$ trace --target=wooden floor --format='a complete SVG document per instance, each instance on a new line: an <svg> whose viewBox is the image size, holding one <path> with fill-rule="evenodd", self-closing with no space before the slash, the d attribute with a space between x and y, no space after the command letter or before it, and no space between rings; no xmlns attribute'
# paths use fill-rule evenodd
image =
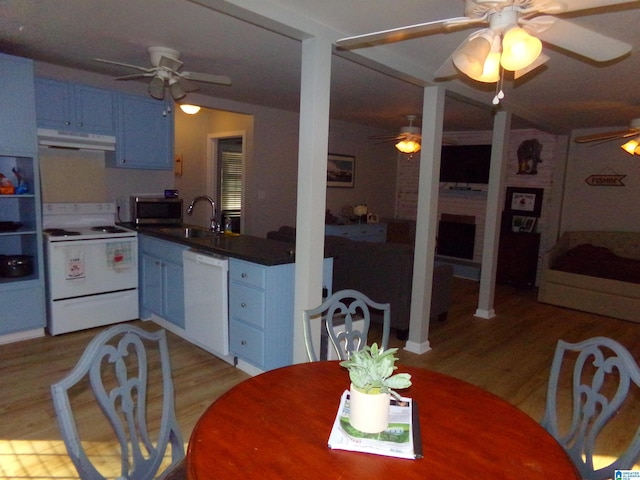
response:
<svg viewBox="0 0 640 480"><path fill-rule="evenodd" d="M399 352L401 363L433 369L467 381L494 393L515 405L538 421L543 417L548 373L556 341L562 339L573 342L600 335L616 339L628 348L636 359L640 359L640 324L612 319L536 303L536 291L502 287L497 288L495 304L496 317L488 320L473 317L477 305L478 283L455 278L454 299L447 321L432 325L430 331L431 352L418 356L403 350ZM50 384L63 376L74 366L89 340L96 334L96 329L53 337L46 337L0 346L0 479L28 478L33 479L53 478L60 479L77 478L59 436L49 391ZM213 400L230 388L249 376L173 335L168 334L176 396L177 417L186 442L198 417ZM617 443L613 439L604 448L603 455L616 455ZM158 327L148 322L136 322L151 330ZM631 400L640 406L640 395ZM392 346L403 346L395 338ZM612 432L612 439L619 437L618 432Z"/></svg>

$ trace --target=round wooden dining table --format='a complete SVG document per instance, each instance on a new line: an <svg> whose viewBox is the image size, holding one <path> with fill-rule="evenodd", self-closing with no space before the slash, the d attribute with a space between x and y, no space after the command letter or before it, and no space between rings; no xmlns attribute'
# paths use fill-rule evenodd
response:
<svg viewBox="0 0 640 480"><path fill-rule="evenodd" d="M496 396L470 384L445 375L424 369L400 366L398 371L411 373L413 385L399 393L413 399L418 408L424 458L404 459L328 448L328 440L343 392L349 385L348 372L336 362L315 362L294 365L266 372L240 383L215 401L202 415L192 432L186 457L188 478L192 480L280 479L370 479L375 478L473 480L516 479L520 480L579 479L579 474L564 450L538 423L517 408Z"/></svg>

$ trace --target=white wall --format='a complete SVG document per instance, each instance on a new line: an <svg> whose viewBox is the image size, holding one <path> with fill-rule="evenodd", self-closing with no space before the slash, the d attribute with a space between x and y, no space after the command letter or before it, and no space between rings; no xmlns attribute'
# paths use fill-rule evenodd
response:
<svg viewBox="0 0 640 480"><path fill-rule="evenodd" d="M624 141L616 140L603 143L578 144L572 141L569 147L561 223L561 231L588 230L619 231L640 231L640 158L626 153L619 147ZM590 186L585 180L592 175L626 175L621 181L625 186ZM599 132L604 129L574 130L573 137ZM610 130L624 130L627 126L622 126Z"/></svg>

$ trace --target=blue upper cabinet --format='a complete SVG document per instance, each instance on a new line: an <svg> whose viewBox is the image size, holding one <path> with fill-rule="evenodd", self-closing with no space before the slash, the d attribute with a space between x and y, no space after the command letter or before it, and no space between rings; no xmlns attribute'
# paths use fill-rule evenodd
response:
<svg viewBox="0 0 640 480"><path fill-rule="evenodd" d="M109 161L108 165L113 167L166 170L173 170L174 120L170 102L161 101L142 96L120 93L117 97L117 137L115 157Z"/></svg>
<svg viewBox="0 0 640 480"><path fill-rule="evenodd" d="M35 82L36 96L37 126L41 128L48 128L97 134L115 135L115 104L114 99L115 93L111 91L82 85L41 78L36 78Z"/></svg>
<svg viewBox="0 0 640 480"><path fill-rule="evenodd" d="M36 135L35 107L33 101L34 92L33 73L33 65L31 60L7 55L0 53L0 102L2 113L0 117L0 151L3 155L34 156L37 150Z"/></svg>

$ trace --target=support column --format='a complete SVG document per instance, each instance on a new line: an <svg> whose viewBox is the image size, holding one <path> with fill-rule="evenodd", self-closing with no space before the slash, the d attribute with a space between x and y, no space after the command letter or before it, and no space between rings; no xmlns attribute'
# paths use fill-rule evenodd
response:
<svg viewBox="0 0 640 480"><path fill-rule="evenodd" d="M506 172L506 164L509 140L511 113L506 111L500 111L495 115L494 122L490 171L490 177L487 195L487 202L481 274L478 307L475 313L476 317L488 319L495 316L494 304L495 292L495 286L501 218L501 210L504 199L504 187Z"/></svg>
<svg viewBox="0 0 640 480"><path fill-rule="evenodd" d="M428 338L433 273L436 242L438 197L445 93L441 87L426 87L424 91L421 147L419 177L416 233L411 301L409 338L404 349L419 354L431 350Z"/></svg>
<svg viewBox="0 0 640 480"><path fill-rule="evenodd" d="M293 350L293 363L301 363L307 361L302 322L302 311L320 305L322 298L322 269L324 254L324 218L326 202L326 180L328 145L330 92L332 46L330 41L312 37L302 41L302 62L300 116L300 128L298 154L298 175L296 229L295 296L294 307Z"/></svg>

